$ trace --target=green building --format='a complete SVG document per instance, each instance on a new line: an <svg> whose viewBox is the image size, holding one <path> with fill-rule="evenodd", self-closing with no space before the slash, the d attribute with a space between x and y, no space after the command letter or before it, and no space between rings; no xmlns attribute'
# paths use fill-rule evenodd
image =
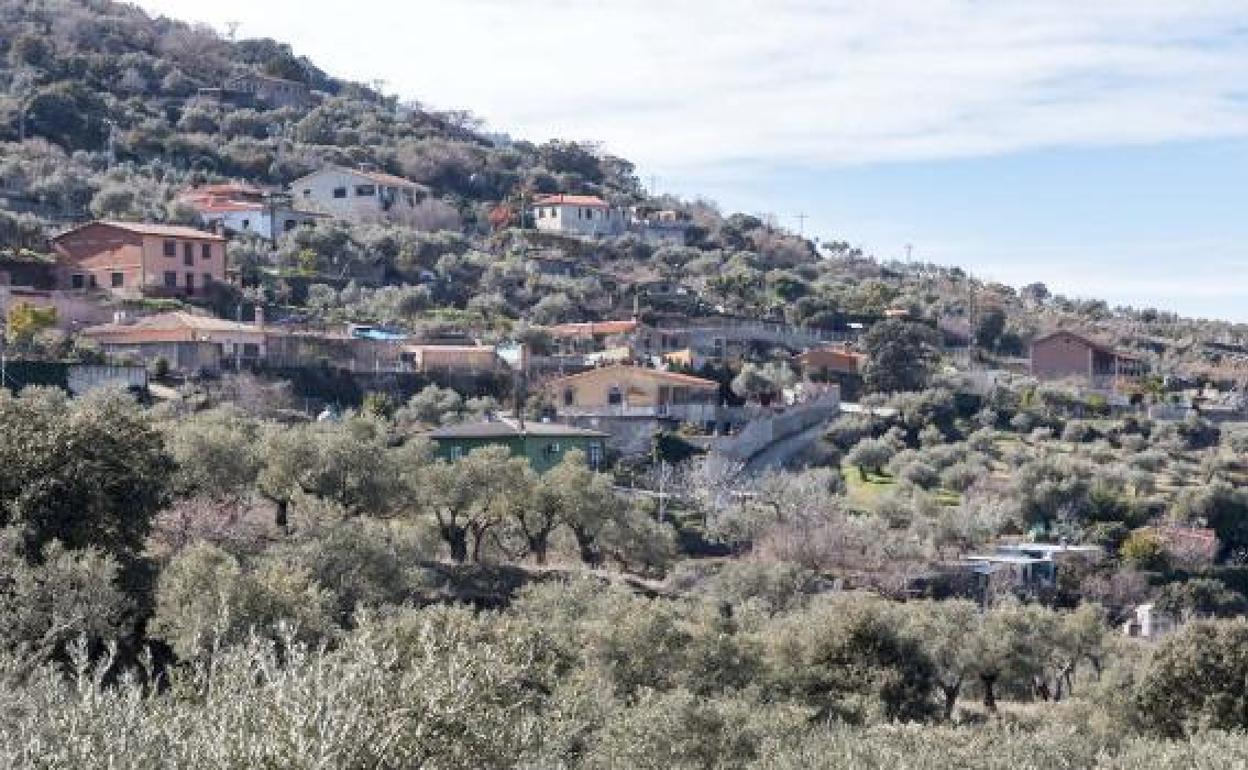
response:
<svg viewBox="0 0 1248 770"><path fill-rule="evenodd" d="M436 446L436 456L448 460L455 460L482 446L507 446L513 455L526 457L535 471L544 472L559 464L570 450L579 449L584 452L591 467L598 468L604 463L606 440L610 437L606 433L559 424L542 422L520 422L508 420L493 420L438 428L427 434Z"/></svg>

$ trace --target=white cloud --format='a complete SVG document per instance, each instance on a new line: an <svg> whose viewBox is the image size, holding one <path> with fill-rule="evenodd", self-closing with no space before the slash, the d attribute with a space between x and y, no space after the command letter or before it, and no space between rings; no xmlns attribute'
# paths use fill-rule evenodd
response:
<svg viewBox="0 0 1248 770"><path fill-rule="evenodd" d="M661 171L740 161L848 163L971 156L1053 146L1144 143L1248 135L1248 37L1242 28L1243 0L610 0L354 0L347 11L341 0L216 0L211 4L181 0L146 0L144 7L221 26L231 18L242 22L242 33L286 39L332 71L359 78L385 77L391 90L442 107L469 107L503 130L528 138L575 137L601 139L608 148Z"/></svg>

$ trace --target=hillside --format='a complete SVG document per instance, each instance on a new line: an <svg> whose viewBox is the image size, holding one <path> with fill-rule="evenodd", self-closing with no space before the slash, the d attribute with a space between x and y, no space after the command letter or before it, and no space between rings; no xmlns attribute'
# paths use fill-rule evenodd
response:
<svg viewBox="0 0 1248 770"><path fill-rule="evenodd" d="M226 40L214 31L148 15L127 4L92 0L2 1L0 14L0 249L40 251L52 229L91 217L191 223L196 217L177 196L190 185L234 179L276 188L326 164L379 169L417 182L429 191L416 213L401 223L328 223L287 236L275 251L262 242L236 241L231 254L249 290L217 300L218 309L242 301L269 304L271 316L376 322L411 328L449 324L487 335L508 335L519 322L541 324L623 317L633 312L700 316L729 314L832 329L899 307L942 326L955 344L978 336L986 353L1018 357L1035 334L1059 326L1077 327L1151 358L1161 373L1192 373L1238 381L1248 334L1240 327L1051 296L1041 284L1021 289L983 283L955 268L879 263L849 245L852 232L812 242L745 214L723 215L712 203L648 197L631 163L587 145L553 139L540 144L485 135L478 120L466 112L431 110L334 77L277 40ZM543 193L597 194L612 203L674 210L691 222L684 246L652 246L628 235L585 246L512 229L493 233L488 216ZM305 85L313 96L306 105L233 107L202 95L243 74L273 76ZM568 274L533 269L533 255L575 260L578 268ZM674 302L652 289L665 283L697 301Z"/></svg>

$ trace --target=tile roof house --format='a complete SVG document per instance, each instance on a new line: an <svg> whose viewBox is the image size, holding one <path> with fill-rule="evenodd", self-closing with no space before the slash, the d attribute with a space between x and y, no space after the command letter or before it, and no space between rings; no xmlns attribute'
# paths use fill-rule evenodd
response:
<svg viewBox="0 0 1248 770"><path fill-rule="evenodd" d="M391 174L369 169L351 169L339 166L328 166L291 182L289 188L295 205L346 219L393 219L414 211L427 192L426 188L411 181Z"/></svg>
<svg viewBox="0 0 1248 770"><path fill-rule="evenodd" d="M531 210L534 226L541 231L580 237L602 237L622 234L627 229L623 211L610 205L599 196L557 194L540 196L534 200Z"/></svg>
<svg viewBox="0 0 1248 770"><path fill-rule="evenodd" d="M1107 345L1083 335L1067 330L1058 330L1034 339L1031 345L1030 366L1032 375L1040 379L1050 380L1069 378L1082 379L1094 385L1113 384L1121 380L1142 376L1148 370L1144 360L1137 356L1118 351Z"/></svg>
<svg viewBox="0 0 1248 770"><path fill-rule="evenodd" d="M193 295L201 293L213 283L225 281L227 270L226 239L217 234L183 226L115 221L95 221L66 230L51 239L52 247L60 262L58 284L67 289L103 289L116 294L136 297L146 294L171 295Z"/></svg>
<svg viewBox="0 0 1248 770"><path fill-rule="evenodd" d="M227 93L245 94L255 101L275 107L308 107L314 102L309 88L305 83L249 72L234 77L226 81L222 90Z"/></svg>
<svg viewBox="0 0 1248 770"><path fill-rule="evenodd" d="M485 421L444 427L430 431L427 435L434 443L439 457L446 460L457 460L478 448L488 446L504 446L509 448L514 456L525 456L536 471L543 472L559 464L567 453L577 448L583 451L590 466L597 469L604 464L607 433L554 423L540 422L523 422L507 419L494 419Z"/></svg>
<svg viewBox="0 0 1248 770"><path fill-rule="evenodd" d="M272 192L244 183L206 184L188 189L178 199L196 210L203 225L217 231L232 233L253 233L274 242L283 234L302 226L310 226L326 215L315 212L300 210L292 206L284 194L275 196Z"/></svg>
<svg viewBox="0 0 1248 770"><path fill-rule="evenodd" d="M719 383L695 376L637 366L613 365L553 380L546 384L545 389L560 414L582 416L660 417L702 422L713 420L718 403Z"/></svg>
<svg viewBox="0 0 1248 770"><path fill-rule="evenodd" d="M132 322L118 321L85 329L82 334L97 343L105 354L117 356L130 356L146 362L164 359L172 370L184 372L215 371L224 364L254 364L264 359L266 346L266 332L261 324L247 324L178 311L143 317Z"/></svg>

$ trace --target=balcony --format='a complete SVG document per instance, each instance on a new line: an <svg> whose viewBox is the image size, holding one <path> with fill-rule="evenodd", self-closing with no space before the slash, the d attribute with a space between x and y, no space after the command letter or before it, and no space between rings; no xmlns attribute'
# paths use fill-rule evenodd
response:
<svg viewBox="0 0 1248 770"><path fill-rule="evenodd" d="M735 409L714 404L681 404L639 405L616 404L612 405L580 406L560 406L557 410L561 417L637 418L656 419L671 419L683 422L702 423L717 422L730 417Z"/></svg>

